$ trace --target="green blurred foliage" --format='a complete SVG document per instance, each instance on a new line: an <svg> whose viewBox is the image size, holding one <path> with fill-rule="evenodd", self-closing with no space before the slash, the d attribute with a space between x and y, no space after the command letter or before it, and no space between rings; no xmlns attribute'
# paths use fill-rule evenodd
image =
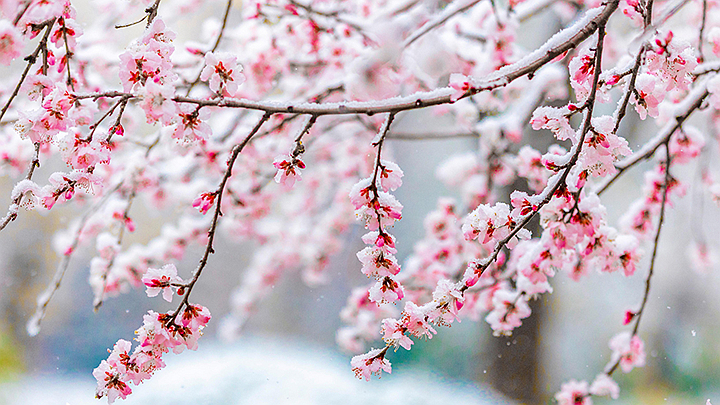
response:
<svg viewBox="0 0 720 405"><path fill-rule="evenodd" d="M0 382L4 382L15 379L17 377L25 370L24 366L21 345L16 342L12 335L8 334L4 328L0 325Z"/></svg>

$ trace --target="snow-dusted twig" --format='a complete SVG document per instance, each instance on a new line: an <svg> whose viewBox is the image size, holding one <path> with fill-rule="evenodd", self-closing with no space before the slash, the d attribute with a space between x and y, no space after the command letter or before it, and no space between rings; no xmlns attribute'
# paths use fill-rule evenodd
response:
<svg viewBox="0 0 720 405"><path fill-rule="evenodd" d="M444 24L448 20L454 16L470 9L483 0L455 0L453 3L445 7L442 12L429 21L427 22L416 31L406 38L401 47L406 48L423 36L432 30Z"/></svg>

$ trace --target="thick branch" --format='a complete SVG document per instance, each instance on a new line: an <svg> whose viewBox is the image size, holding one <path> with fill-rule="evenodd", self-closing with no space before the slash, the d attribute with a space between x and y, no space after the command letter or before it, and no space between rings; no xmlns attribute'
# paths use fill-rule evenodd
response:
<svg viewBox="0 0 720 405"><path fill-rule="evenodd" d="M209 106L257 110L272 114L279 113L291 114L332 115L393 113L424 108L431 106L453 103L457 100L452 97L455 91L450 86L427 92L420 92L407 96L374 101L356 102L351 101L330 103L267 102L242 99L221 99L207 100L178 96L173 99L177 102L194 104L204 107ZM572 26L561 31L554 36L544 45L516 63L508 65L477 81L475 86L459 98L461 99L482 92L504 87L513 81L526 75L531 77L538 70L562 54L576 47L596 32L599 26L604 25L617 8L619 0L611 0L601 7L591 10L581 19ZM130 93L114 92L77 95L78 98L120 97Z"/></svg>

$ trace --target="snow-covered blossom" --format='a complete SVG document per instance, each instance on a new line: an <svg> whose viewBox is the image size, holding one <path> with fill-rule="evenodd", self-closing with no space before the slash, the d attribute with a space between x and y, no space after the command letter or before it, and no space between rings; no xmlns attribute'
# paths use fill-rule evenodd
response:
<svg viewBox="0 0 720 405"><path fill-rule="evenodd" d="M201 72L200 79L206 82L209 78L209 86L211 90L217 93L222 93L232 97L237 93L239 85L245 81L245 77L242 73L242 66L237 63L237 57L232 54L224 52L220 53L209 52L205 54L205 66Z"/></svg>
<svg viewBox="0 0 720 405"><path fill-rule="evenodd" d="M391 318L387 318L382 321L381 333L383 334L383 340L389 345L397 347L397 346L401 346L409 351L413 343L411 339L405 335L405 329L400 321Z"/></svg>
<svg viewBox="0 0 720 405"><path fill-rule="evenodd" d="M404 287L390 276L386 276L378 281L369 289L369 298L370 300L378 303L393 302L403 299L404 295Z"/></svg>
<svg viewBox="0 0 720 405"><path fill-rule="evenodd" d="M592 405L592 400L589 394L588 383L584 381L571 380L562 384L560 392L556 393L555 398L558 402L558 405Z"/></svg>
<svg viewBox="0 0 720 405"><path fill-rule="evenodd" d="M609 345L612 351L611 365L618 361L623 372L627 373L636 367L641 367L645 365L645 358L644 345L641 339L637 335L633 335L629 332L621 332L613 337L610 341Z"/></svg>
<svg viewBox="0 0 720 405"><path fill-rule="evenodd" d="M153 79L146 81L145 85L140 92L141 98L140 106L145 112L147 123L153 123L159 121L165 124L170 124L176 117L176 103L171 99L174 97L175 89L171 83L162 83L158 80Z"/></svg>
<svg viewBox="0 0 720 405"><path fill-rule="evenodd" d="M635 85L636 92L632 92L633 96L632 100L635 104L635 109L642 120L646 119L647 116L654 117L658 117L659 113L659 105L663 100L665 96L665 92L663 87L658 85L658 81L656 77L646 73L638 74Z"/></svg>
<svg viewBox="0 0 720 405"><path fill-rule="evenodd" d="M103 359L101 363L93 372L93 375L96 379L98 383L96 390L96 398L107 397L109 405L119 398L124 399L133 392L127 383L129 383L127 375L124 371L124 366L118 362L111 363Z"/></svg>
<svg viewBox="0 0 720 405"><path fill-rule="evenodd" d="M170 303L172 300L174 284L175 285L183 283L182 279L177 274L177 268L172 264L168 264L159 269L149 268L141 280L146 286L146 292L149 298L157 295L161 292L164 299Z"/></svg>
<svg viewBox="0 0 720 405"><path fill-rule="evenodd" d="M521 320L529 316L531 312L525 297L518 292L502 289L495 292L492 299L493 308L489 314L485 318L490 325L495 335L510 335L514 329L522 324Z"/></svg>
<svg viewBox="0 0 720 405"><path fill-rule="evenodd" d="M584 102L588 96L593 83L593 78L595 71L595 51L588 48L583 48L570 62L568 66L570 74L570 82L576 94L576 99L580 102Z"/></svg>
<svg viewBox="0 0 720 405"><path fill-rule="evenodd" d="M0 20L0 63L4 65L9 65L14 59L19 57L21 53L23 45L22 37L20 32L9 20Z"/></svg>
<svg viewBox="0 0 720 405"><path fill-rule="evenodd" d="M437 333L428 321L428 318L425 307L420 307L411 301L407 301L402 314L402 319L401 319L403 327L412 335L418 337L425 337L429 339L432 338L433 334Z"/></svg>
<svg viewBox="0 0 720 405"><path fill-rule="evenodd" d="M451 101L456 101L461 97L466 94L473 88L473 80L461 74L454 73L450 75L449 81L449 85L454 91L451 97Z"/></svg>
<svg viewBox="0 0 720 405"><path fill-rule="evenodd" d="M208 139L211 134L211 129L207 122L209 115L208 109L200 109L188 104L181 104L178 109L177 118L178 122L172 135L173 138L185 145L194 144Z"/></svg>
<svg viewBox="0 0 720 405"><path fill-rule="evenodd" d="M672 31L668 31L665 33L659 32L651 43L652 45L651 49L647 51L647 68L649 73L657 76L665 86L666 91L676 90L687 90L692 81L692 72L698 64L692 47L688 42L677 39Z"/></svg>
<svg viewBox="0 0 720 405"><path fill-rule="evenodd" d="M372 349L367 353L353 357L351 361L351 367L357 378L361 379L370 380L371 374L380 375L381 371L384 371L388 373L392 373L391 363L384 357L385 351L382 349Z"/></svg>
<svg viewBox="0 0 720 405"><path fill-rule="evenodd" d="M595 379L590 386L589 391L592 395L601 396L608 396L613 399L617 399L619 396L620 389L617 383L607 374L602 373L597 375Z"/></svg>
<svg viewBox="0 0 720 405"><path fill-rule="evenodd" d="M305 163L297 157L294 156L290 155L283 155L276 157L272 165L278 170L274 178L275 182L281 184L286 189L291 189L295 182L301 180L301 174L300 169L305 169Z"/></svg>
<svg viewBox="0 0 720 405"><path fill-rule="evenodd" d="M567 115L569 112L568 108L562 109L547 106L537 108L533 113L530 123L533 129L537 130L542 129L547 129L553 132L553 133L558 140L563 140L570 139L574 142L577 141L577 134L570 124Z"/></svg>
<svg viewBox="0 0 720 405"><path fill-rule="evenodd" d="M514 219L510 216L510 210L508 205L504 203L498 203L492 207L484 204L477 207L474 211L470 213L466 222L463 226L463 232L467 240L472 240L477 239L483 244L502 239L508 235L515 225Z"/></svg>

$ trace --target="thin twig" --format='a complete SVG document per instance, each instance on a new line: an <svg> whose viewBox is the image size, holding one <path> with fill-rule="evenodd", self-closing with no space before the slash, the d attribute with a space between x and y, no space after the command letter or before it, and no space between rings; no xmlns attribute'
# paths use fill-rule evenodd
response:
<svg viewBox="0 0 720 405"><path fill-rule="evenodd" d="M214 52L218 48L220 43L223 36L224 31L226 27L229 15L232 5L232 0L227 0L227 3L223 18L221 27L213 47L209 52ZM195 79L189 86L186 92L186 97L188 96L194 87L196 85L200 82L203 68L198 73Z"/></svg>
<svg viewBox="0 0 720 405"><path fill-rule="evenodd" d="M46 288L44 292L39 295L35 313L31 316L25 328L30 336L36 336L40 331L41 322L44 318L47 308L54 295L59 288L69 265L72 255L76 250L79 244L83 229L90 218L95 213L106 203L110 196L119 190L123 182L121 182L114 187L99 201L88 210L80 220L79 225L72 242L68 250L63 256L58 266L51 282Z"/></svg>
<svg viewBox="0 0 720 405"><path fill-rule="evenodd" d="M672 179L670 173L671 155L669 149L668 141L664 143L666 152L665 169L665 180L662 187L662 193L659 217L657 227L654 238L653 246L648 273L645 282L645 288L640 308L635 314L635 322L631 335L635 336L638 334L640 322L648 301L651 285L652 276L653 277L662 226L664 222L669 186ZM618 367L621 359L617 359L615 363L605 372L610 376Z"/></svg>
<svg viewBox="0 0 720 405"><path fill-rule="evenodd" d="M457 0L453 4L449 5L437 16L429 21L416 31L406 38L402 45L402 48L406 48L423 36L432 30L444 24L448 20L454 16L463 12L473 7L482 0L472 0L468 3L463 5L462 3L468 0Z"/></svg>
<svg viewBox="0 0 720 405"><path fill-rule="evenodd" d="M0 231L2 231L9 223L17 218L17 213L18 207L24 195L21 194L12 200L10 207L7 214L0 221ZM33 158L30 163L27 173L25 177L26 180L31 180L35 170L40 165L39 161L40 143L34 143L34 154Z"/></svg>
<svg viewBox="0 0 720 405"><path fill-rule="evenodd" d="M1 121L13 101L17 95L32 66L36 63L38 57L41 51L43 52L44 60L43 68L45 71L47 42L52 28L55 23L56 19L51 19L38 25L39 29L44 26L46 30L38 45L32 54L28 55L25 59L27 62L26 66L19 80L10 97L0 112L0 119Z"/></svg>
<svg viewBox="0 0 720 405"><path fill-rule="evenodd" d="M703 102L709 93L705 82L689 94L679 105L686 105L685 109L677 114L674 120L663 127L655 137L646 143L641 150L615 165L617 171L613 174L604 178L602 182L596 187L596 194L600 195L626 171L640 162L652 157L658 148L667 141L674 132L679 129L686 120L697 110L702 106Z"/></svg>
<svg viewBox="0 0 720 405"><path fill-rule="evenodd" d="M168 322L172 323L184 307L189 305L188 299L195 285L207 264L210 254L214 253L213 244L220 216L222 215L221 210L222 199L227 183L231 176L234 164L240 154L244 148L257 133L261 127L270 117L272 113L265 113L243 141L233 148L227 162L227 168L221 181L215 193L216 199L212 222L208 231L208 241L202 257L195 271L191 280L187 285L183 298L173 315L169 318Z"/></svg>
<svg viewBox="0 0 720 405"><path fill-rule="evenodd" d="M707 11L708 7L707 0L703 0L702 19L701 25L698 36L698 60L700 63L704 62L703 45L704 47L704 33L706 25L707 15Z"/></svg>

